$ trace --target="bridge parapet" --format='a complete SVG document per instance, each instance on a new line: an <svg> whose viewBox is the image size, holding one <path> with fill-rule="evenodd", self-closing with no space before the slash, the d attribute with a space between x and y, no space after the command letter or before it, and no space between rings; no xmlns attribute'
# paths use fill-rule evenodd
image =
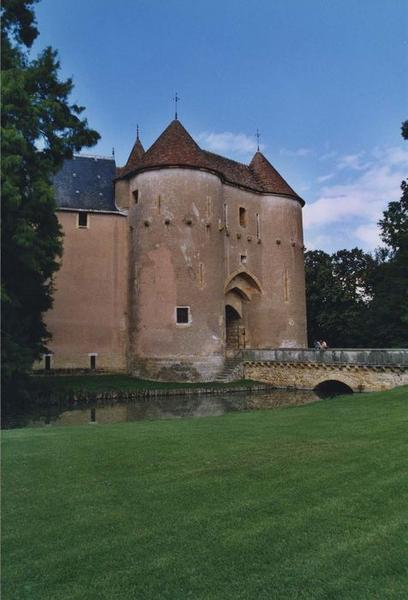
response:
<svg viewBox="0 0 408 600"><path fill-rule="evenodd" d="M276 348L260 350L247 349L242 352L244 361L253 362L305 363L312 363L332 365L346 365L371 366L408 367L408 349L356 349L338 348L322 350L299 348Z"/></svg>
<svg viewBox="0 0 408 600"><path fill-rule="evenodd" d="M347 386L354 391L378 391L408 384L408 349L328 349L324 351L309 349L269 349L265 350L246 350L242 352L243 372L245 378L267 383L277 387L294 387L300 389L312 389L329 381L339 382Z"/></svg>

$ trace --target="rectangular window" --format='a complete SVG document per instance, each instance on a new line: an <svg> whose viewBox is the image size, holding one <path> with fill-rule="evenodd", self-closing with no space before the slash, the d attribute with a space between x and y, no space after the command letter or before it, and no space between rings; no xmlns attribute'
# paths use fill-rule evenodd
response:
<svg viewBox="0 0 408 600"><path fill-rule="evenodd" d="M53 355L47 354L49 355L45 355L45 370L50 370L51 368L51 356Z"/></svg>
<svg viewBox="0 0 408 600"><path fill-rule="evenodd" d="M134 189L132 193L134 201L134 204L138 204L139 197L139 193L138 189Z"/></svg>
<svg viewBox="0 0 408 600"><path fill-rule="evenodd" d="M190 311L189 307L176 307L176 320L177 324L189 324L190 322Z"/></svg>
<svg viewBox="0 0 408 600"><path fill-rule="evenodd" d="M96 368L96 359L97 355L95 354L91 354L89 355L90 361L90 369L95 370Z"/></svg>
<svg viewBox="0 0 408 600"><path fill-rule="evenodd" d="M79 212L78 215L78 228L88 228L89 224L88 223L88 213L86 212Z"/></svg>
<svg viewBox="0 0 408 600"><path fill-rule="evenodd" d="M245 265L247 262L247 255L242 255L241 254L240 259L241 264Z"/></svg>
<svg viewBox="0 0 408 600"><path fill-rule="evenodd" d="M240 207L239 210L239 222L241 227L246 227L247 224L246 219L246 210L244 207Z"/></svg>

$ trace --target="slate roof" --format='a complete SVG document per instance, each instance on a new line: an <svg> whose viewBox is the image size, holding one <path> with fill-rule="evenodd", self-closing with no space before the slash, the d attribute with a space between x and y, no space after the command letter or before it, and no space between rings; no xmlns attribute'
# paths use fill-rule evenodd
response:
<svg viewBox="0 0 408 600"><path fill-rule="evenodd" d="M205 169L215 172L220 175L223 180L261 193L269 193L290 196L304 205L303 201L269 162L259 150L255 155L249 165L244 164L201 149L184 127L178 120L173 120L170 124L148 150L145 153L138 137L124 168L117 169L117 177L121 178L130 176L147 169L168 166L185 166Z"/></svg>
<svg viewBox="0 0 408 600"><path fill-rule="evenodd" d="M113 181L116 176L116 167L114 158L108 158L85 156L74 156L73 159L64 161L63 167L56 175L53 182L57 207L63 209L79 209L94 211L120 212L114 202L114 185Z"/></svg>

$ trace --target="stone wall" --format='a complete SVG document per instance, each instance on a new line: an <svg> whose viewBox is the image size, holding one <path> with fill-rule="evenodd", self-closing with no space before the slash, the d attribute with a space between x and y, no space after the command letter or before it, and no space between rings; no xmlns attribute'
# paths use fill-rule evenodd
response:
<svg viewBox="0 0 408 600"><path fill-rule="evenodd" d="M58 211L58 218L64 232L62 265L55 278L54 307L45 314L45 322L53 337L47 345L52 353L51 369L85 369L90 367L90 355L95 353L96 369L104 369L118 372L126 371L127 319L127 219L121 214L88 213L88 227L82 228L78 227L78 211ZM45 360L34 365L38 369L44 368Z"/></svg>
<svg viewBox="0 0 408 600"><path fill-rule="evenodd" d="M380 391L403 385L408 385L408 367L393 365L379 366L373 366L352 364L326 364L322 362L271 362L244 362L244 378L250 379L270 384L275 387L291 387L310 390L326 381L338 381L347 385L354 391Z"/></svg>

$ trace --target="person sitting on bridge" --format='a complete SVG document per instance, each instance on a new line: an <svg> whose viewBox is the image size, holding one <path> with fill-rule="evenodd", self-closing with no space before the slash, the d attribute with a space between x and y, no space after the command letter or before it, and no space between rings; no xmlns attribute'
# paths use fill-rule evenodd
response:
<svg viewBox="0 0 408 600"><path fill-rule="evenodd" d="M316 349L320 349L321 347L321 345L319 341L317 340L315 340L313 344L315 350Z"/></svg>
<svg viewBox="0 0 408 600"><path fill-rule="evenodd" d="M328 346L326 341L322 340L321 342L320 340L320 349L324 349L323 350L327 349Z"/></svg>

